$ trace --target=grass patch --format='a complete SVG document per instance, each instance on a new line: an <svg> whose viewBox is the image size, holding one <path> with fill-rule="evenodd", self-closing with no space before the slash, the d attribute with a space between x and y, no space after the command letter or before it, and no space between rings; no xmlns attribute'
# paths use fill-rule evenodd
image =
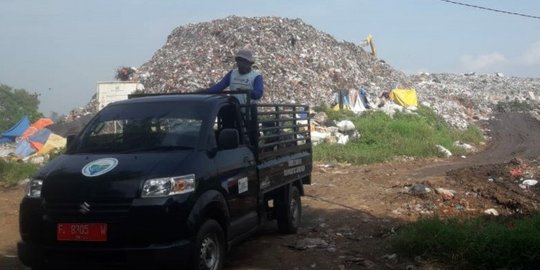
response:
<svg viewBox="0 0 540 270"><path fill-rule="evenodd" d="M456 140L475 145L483 141L482 131L477 126L470 126L465 130L454 129L448 126L446 122L430 109L426 107L419 107L417 114L396 113L393 118L380 111L368 112L359 116L355 115L351 112L337 112L329 110L325 111L330 119L339 121L347 119L353 122L361 135L360 140L350 141L347 145L331 144L320 144L314 147L314 159L322 161L329 161L346 162L360 164L374 163L387 161L397 156L429 157L438 156L436 145L441 145L448 149L455 154L463 154L464 150L453 145Z"/></svg>
<svg viewBox="0 0 540 270"><path fill-rule="evenodd" d="M399 255L411 258L419 256L432 262L443 264L453 269L540 269L540 218L540 214L520 218L510 217L465 219L467 220L453 219L443 220L437 217L426 218L403 226L391 240L392 246Z"/></svg>
<svg viewBox="0 0 540 270"><path fill-rule="evenodd" d="M36 173L39 168L39 165L22 162L8 161L0 159L0 186L9 187L15 186L18 182L25 179L30 177Z"/></svg>

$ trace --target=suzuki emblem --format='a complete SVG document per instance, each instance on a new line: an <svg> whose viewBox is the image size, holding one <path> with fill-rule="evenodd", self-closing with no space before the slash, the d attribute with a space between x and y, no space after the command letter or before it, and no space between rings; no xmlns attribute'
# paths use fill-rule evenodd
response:
<svg viewBox="0 0 540 270"><path fill-rule="evenodd" d="M83 214L85 214L89 213L91 209L90 210L90 206L87 202L83 202L80 206L79 212Z"/></svg>

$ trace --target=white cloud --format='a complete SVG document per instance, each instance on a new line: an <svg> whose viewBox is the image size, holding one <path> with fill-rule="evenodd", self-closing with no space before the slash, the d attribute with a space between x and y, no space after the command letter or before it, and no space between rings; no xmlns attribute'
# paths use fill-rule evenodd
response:
<svg viewBox="0 0 540 270"><path fill-rule="evenodd" d="M465 69L472 71L479 71L494 68L498 66L498 65L507 61L506 57L503 54L496 52L493 53L473 56L474 55L465 55L461 57L461 62Z"/></svg>
<svg viewBox="0 0 540 270"><path fill-rule="evenodd" d="M540 63L540 42L537 42L533 44L524 52L523 57L523 62L527 65L539 65Z"/></svg>

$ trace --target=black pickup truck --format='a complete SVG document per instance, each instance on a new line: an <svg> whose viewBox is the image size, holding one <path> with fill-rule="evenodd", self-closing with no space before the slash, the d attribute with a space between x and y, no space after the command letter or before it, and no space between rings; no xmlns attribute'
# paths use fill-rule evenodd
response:
<svg viewBox="0 0 540 270"><path fill-rule="evenodd" d="M241 105L235 97L225 95L179 94L175 95L133 95L130 99L109 104L99 112L78 135L68 137L67 152L45 165L29 183L27 193L20 206L20 228L21 240L18 244L18 256L23 263L33 269L54 269L64 266L74 269L87 265L133 265L150 264L155 270L157 265L188 265L189 269L221 269L228 249L234 244L248 236L266 221L276 219L279 230L283 233L296 233L301 219L301 197L304 193L303 185L311 182L312 158L308 106L288 104L253 104Z"/></svg>

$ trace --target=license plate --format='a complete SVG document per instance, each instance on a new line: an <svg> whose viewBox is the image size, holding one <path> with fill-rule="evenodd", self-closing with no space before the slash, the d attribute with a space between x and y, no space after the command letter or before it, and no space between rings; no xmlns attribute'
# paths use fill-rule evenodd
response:
<svg viewBox="0 0 540 270"><path fill-rule="evenodd" d="M107 224L99 223L58 223L57 226L57 240L60 241L107 241Z"/></svg>

